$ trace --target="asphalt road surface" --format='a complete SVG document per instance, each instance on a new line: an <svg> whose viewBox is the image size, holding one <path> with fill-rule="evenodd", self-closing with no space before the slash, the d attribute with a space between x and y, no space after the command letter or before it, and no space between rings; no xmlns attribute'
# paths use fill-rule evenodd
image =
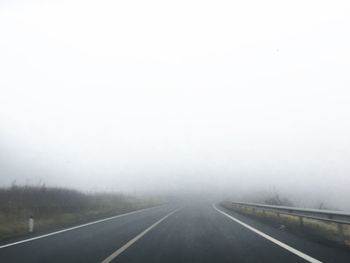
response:
<svg viewBox="0 0 350 263"><path fill-rule="evenodd" d="M300 237L274 227L211 204L197 204L162 206L133 213L33 240L7 245L9 246L0 245L0 263L15 262L51 263L60 262L80 262L85 263L94 262L121 262L125 263L142 262L260 262L279 262L283 263L294 262L350 262L350 252L341 248L327 245Z"/></svg>

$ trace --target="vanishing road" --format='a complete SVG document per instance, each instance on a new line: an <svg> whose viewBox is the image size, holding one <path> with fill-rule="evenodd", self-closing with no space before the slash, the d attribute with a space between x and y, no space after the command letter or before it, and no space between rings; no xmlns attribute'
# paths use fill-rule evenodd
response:
<svg viewBox="0 0 350 263"><path fill-rule="evenodd" d="M0 245L0 263L21 262L45 263L66 262L98 263L117 262L129 263L140 262L219 262L279 262L283 263L294 262L350 262L350 253L344 249L329 246L308 240L277 229L218 206L203 203L183 206L162 206L135 212L102 221L34 239L21 242Z"/></svg>

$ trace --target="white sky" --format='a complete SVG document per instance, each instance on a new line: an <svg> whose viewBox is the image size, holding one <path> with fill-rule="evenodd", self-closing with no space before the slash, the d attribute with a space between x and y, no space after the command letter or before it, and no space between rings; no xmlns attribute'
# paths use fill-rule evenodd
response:
<svg viewBox="0 0 350 263"><path fill-rule="evenodd" d="M23 183L42 181L55 185L64 185L86 189L109 189L129 191L161 189L165 190L212 189L227 190L236 187L257 189L274 186L283 190L320 191L336 199L347 193L350 182L350 1L190 1L91 1L73 0L19 1L1 0L0 8L0 184L8 184L15 179Z"/></svg>

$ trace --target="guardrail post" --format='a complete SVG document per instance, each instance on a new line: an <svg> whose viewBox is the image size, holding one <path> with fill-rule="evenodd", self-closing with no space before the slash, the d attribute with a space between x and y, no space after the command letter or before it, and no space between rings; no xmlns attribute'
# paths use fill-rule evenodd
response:
<svg viewBox="0 0 350 263"><path fill-rule="evenodd" d="M304 224L303 220L303 217L301 216L297 217L299 218L299 223L302 228Z"/></svg>
<svg viewBox="0 0 350 263"><path fill-rule="evenodd" d="M34 220L33 216L30 216L28 222L29 233L35 232L34 231Z"/></svg>
<svg viewBox="0 0 350 263"><path fill-rule="evenodd" d="M278 218L279 223L283 222L282 221L280 215L280 213L278 212L276 213Z"/></svg>
<svg viewBox="0 0 350 263"><path fill-rule="evenodd" d="M341 240L341 242L344 242L345 241L345 237L344 233L343 224L339 223L337 223L337 228L339 236Z"/></svg>

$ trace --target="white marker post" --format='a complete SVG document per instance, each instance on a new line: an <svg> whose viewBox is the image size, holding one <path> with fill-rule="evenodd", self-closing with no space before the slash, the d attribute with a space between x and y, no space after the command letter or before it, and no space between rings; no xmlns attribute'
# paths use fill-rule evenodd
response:
<svg viewBox="0 0 350 263"><path fill-rule="evenodd" d="M32 233L34 230L34 220L33 216L30 216L29 220L28 221L29 233Z"/></svg>

